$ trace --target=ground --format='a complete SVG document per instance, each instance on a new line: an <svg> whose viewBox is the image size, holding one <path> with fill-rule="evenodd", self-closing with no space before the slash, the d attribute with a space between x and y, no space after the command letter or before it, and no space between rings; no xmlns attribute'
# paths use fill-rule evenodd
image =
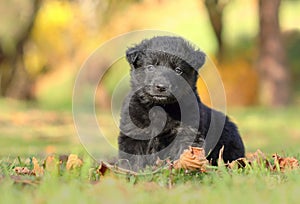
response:
<svg viewBox="0 0 300 204"><path fill-rule="evenodd" d="M182 171L173 172L170 178L170 172L166 171L153 175L139 177L129 176L117 176L113 175L102 177L96 182L88 178L96 165L91 159L80 144L73 126L72 115L70 111L59 112L46 110L37 110L35 104L22 104L9 101L0 101L0 189L0 203L52 203L56 202L75 203L100 203L104 202L111 203L197 203L215 203L219 202L226 203L298 203L298 197L300 178L299 170L284 173L278 172L272 172L259 168L254 168L246 170L237 170L229 171L225 169L221 169L204 174L197 173L192 175L186 174ZM298 123L299 108L290 107L288 108L274 110L262 108L241 108L229 109L228 113L238 125L246 145L247 152L253 152L257 149L261 149L269 157L276 152L282 155L293 156L300 160L300 154L298 145L300 141L300 131ZM17 166L26 161L26 158L36 157L41 164L46 155L55 151L58 155L74 153L81 155L84 161L83 167L77 172L61 171L61 175L49 172L40 178L25 175L22 179L28 180L28 184L16 183L17 178L12 168L13 165Z"/></svg>

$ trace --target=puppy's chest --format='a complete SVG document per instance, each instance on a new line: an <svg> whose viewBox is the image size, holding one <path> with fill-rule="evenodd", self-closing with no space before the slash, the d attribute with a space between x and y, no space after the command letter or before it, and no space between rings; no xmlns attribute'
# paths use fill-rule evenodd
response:
<svg viewBox="0 0 300 204"><path fill-rule="evenodd" d="M176 111L167 109L169 108L156 107L154 108L148 112L148 116L144 117L144 125L149 126L147 125L151 125L154 129L155 128L157 127L166 131L176 128L180 126L181 119L181 115L179 111L175 110Z"/></svg>

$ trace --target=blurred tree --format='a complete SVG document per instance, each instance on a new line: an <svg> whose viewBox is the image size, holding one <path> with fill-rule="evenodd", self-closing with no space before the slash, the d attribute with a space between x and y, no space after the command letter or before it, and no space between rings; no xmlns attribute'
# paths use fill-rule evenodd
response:
<svg viewBox="0 0 300 204"><path fill-rule="evenodd" d="M78 68L89 53L97 47L99 43L106 39L108 34L112 35L110 30L105 28L114 14L125 9L128 6L140 0L119 1L115 0L24 0L11 0L9 1L0 1L0 14L6 18L0 18L0 96L11 97L18 99L33 99L40 89L41 74L49 73L50 76L56 70L67 71L68 75L72 77L70 73ZM58 80L49 82L54 85Z"/></svg>
<svg viewBox="0 0 300 204"><path fill-rule="evenodd" d="M7 1L0 3L5 5L0 6L8 10L2 12L8 12L7 19L4 18L4 20L9 22L9 24L4 25L1 31L1 35L2 39L0 42L0 71L1 81L0 79L1 95L3 96L7 96L19 99L28 99L32 98L32 86L33 82L27 72L24 62L24 47L30 36L40 4L41 0L35 0L31 1L25 1L19 4L19 2L15 1ZM9 21L12 20L13 22Z"/></svg>
<svg viewBox="0 0 300 204"><path fill-rule="evenodd" d="M228 2L228 0L205 0L205 5L207 9L209 16L210 21L217 40L218 48L217 53L217 57L219 61L221 61L223 57L224 49L224 45L222 36L223 26L223 11Z"/></svg>
<svg viewBox="0 0 300 204"><path fill-rule="evenodd" d="M281 0L259 0L260 31L259 34L259 47L260 51L258 61L258 68L260 80L260 101L263 105L274 106L278 106L287 105L289 101L290 97L290 76L288 68L286 61L286 54L284 48L283 41L282 41L278 15L279 11L280 4Z"/></svg>

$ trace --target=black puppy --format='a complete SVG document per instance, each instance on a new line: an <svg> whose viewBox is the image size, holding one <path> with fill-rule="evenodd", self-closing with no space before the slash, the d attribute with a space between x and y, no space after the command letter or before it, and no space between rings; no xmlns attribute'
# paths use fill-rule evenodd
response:
<svg viewBox="0 0 300 204"><path fill-rule="evenodd" d="M157 158L164 159L169 158L172 160L178 159L181 153L190 146L204 147L208 154L207 159L212 161L212 165L216 165L219 151L224 146L223 158L225 162L234 160L244 156L244 146L236 126L223 113L213 110L201 103L201 101L197 93L196 84L198 74L198 70L205 62L205 54L201 51L196 49L184 39L179 37L160 36L145 40L139 44L130 48L126 52L126 57L131 67L131 91L125 100L122 108L120 128L121 130L118 140L119 148L119 158L127 163L126 168L130 168L134 170L138 170L148 165L154 165Z"/></svg>

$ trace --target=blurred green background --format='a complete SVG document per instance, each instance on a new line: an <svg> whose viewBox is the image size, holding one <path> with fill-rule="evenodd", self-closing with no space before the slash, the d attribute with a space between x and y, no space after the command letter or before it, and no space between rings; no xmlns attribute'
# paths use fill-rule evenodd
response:
<svg viewBox="0 0 300 204"><path fill-rule="evenodd" d="M180 35L193 42L208 54L218 67L225 88L229 115L238 123L248 151L253 151L260 147L263 151L275 152L273 151L298 152L297 145L300 141L299 115L300 91L300 62L299 58L300 48L300 1L292 0L282 0L277 14L280 25L280 47L283 51L284 63L283 70L288 79L270 85L270 91L263 91L263 85L267 76L260 68L259 64L263 51L261 46L259 4L257 0L240 1L234 0L205 1L201 0L129 0L125 1L109 0L71 0L2 0L0 4L0 115L0 156L18 155L47 154L53 152L75 152L83 150L75 131L72 118L72 93L76 75L85 60L98 46L114 37L134 30L149 29L163 30ZM115 123L108 112L110 104L112 91L122 72L109 72L104 85L98 88L96 103L99 108L99 120L105 125L105 130L115 143L117 132L113 127ZM197 86L204 102L210 105L210 100L205 86L200 79ZM271 67L271 73L280 73ZM220 35L216 32L221 26L222 30ZM220 26L212 26L219 21ZM124 59L122 64L128 67ZM283 90L279 87L288 87ZM283 96L287 99L282 101Z"/></svg>

